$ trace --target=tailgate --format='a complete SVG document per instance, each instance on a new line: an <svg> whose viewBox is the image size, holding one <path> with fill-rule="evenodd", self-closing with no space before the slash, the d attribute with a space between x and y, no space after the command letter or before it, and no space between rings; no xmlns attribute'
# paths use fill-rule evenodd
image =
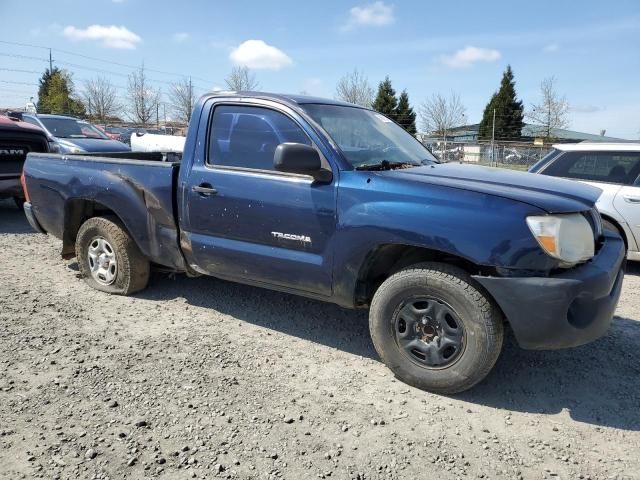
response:
<svg viewBox="0 0 640 480"><path fill-rule="evenodd" d="M41 135L37 135L12 130L0 130L0 179L17 178L20 176L27 153L32 152L47 152L47 147L46 141Z"/></svg>

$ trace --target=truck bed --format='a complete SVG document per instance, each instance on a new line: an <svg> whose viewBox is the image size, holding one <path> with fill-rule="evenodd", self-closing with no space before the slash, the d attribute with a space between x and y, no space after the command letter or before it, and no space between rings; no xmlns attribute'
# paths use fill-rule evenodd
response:
<svg viewBox="0 0 640 480"><path fill-rule="evenodd" d="M145 256L155 263L177 271L186 270L179 246L178 224L175 213L175 193L180 162L179 155L159 152L124 152L105 154L29 154L25 163L25 180L33 214L43 230L63 240L62 256L72 256L77 230L84 219L97 212L101 215L115 215L120 218Z"/></svg>

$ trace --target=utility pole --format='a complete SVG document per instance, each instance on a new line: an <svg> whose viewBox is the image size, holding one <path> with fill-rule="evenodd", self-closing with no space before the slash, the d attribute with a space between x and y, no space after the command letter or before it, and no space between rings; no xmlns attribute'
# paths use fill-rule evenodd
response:
<svg viewBox="0 0 640 480"><path fill-rule="evenodd" d="M156 103L156 127L159 128L159 103Z"/></svg>
<svg viewBox="0 0 640 480"><path fill-rule="evenodd" d="M53 67L52 52L51 48L49 48L49 67L50 65L49 71L51 72L53 71Z"/></svg>
<svg viewBox="0 0 640 480"><path fill-rule="evenodd" d="M492 166L494 166L495 158L495 148L494 144L495 140L495 122L496 110L494 107L493 112L492 132L491 153L491 160Z"/></svg>

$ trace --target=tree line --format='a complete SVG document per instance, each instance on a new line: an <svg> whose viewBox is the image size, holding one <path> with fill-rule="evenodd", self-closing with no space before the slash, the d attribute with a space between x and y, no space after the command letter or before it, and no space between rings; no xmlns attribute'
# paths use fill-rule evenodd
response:
<svg viewBox="0 0 640 480"><path fill-rule="evenodd" d="M525 109L523 102L517 98L514 75L511 67L507 66L503 74L498 90L493 93L486 106L479 127L479 139L518 140L522 138L522 130L525 125L524 119L527 118L536 125L535 135L546 138L553 138L555 130L569 127L569 105L565 97L557 93L555 77L545 78L541 84L541 101ZM335 97L341 100L374 109L394 120L412 134L416 133L416 115L409 103L409 98L405 89L397 99L391 81L388 76L380 83L376 94L363 73L356 69L342 77L337 83ZM420 122L424 132L439 138L446 139L454 128L464 126L466 119L466 109L459 95L455 93L444 95L440 93L435 93L420 105L418 109Z"/></svg>
<svg viewBox="0 0 640 480"><path fill-rule="evenodd" d="M45 71L39 81L38 100L38 112L67 114L79 116L103 123L120 120L124 114L129 120L142 125L152 124L158 117L163 92L151 84L143 64L127 76L126 96L119 96L114 85L105 77L100 76L84 81L79 93L71 75L68 71L54 67ZM417 133L416 119L418 115L424 132L445 140L453 129L465 125L466 109L459 95L452 93L447 96L436 92L420 105L417 114L412 106L406 88L398 96L388 75L379 83L377 90L373 89L364 73L356 69L340 78L336 86L335 98L350 103L370 108L387 116L413 135ZM549 138L553 137L555 129L568 127L569 106L567 99L557 93L555 77L546 78L541 85L541 101L526 110L522 101L517 98L514 74L509 65L503 74L498 90L491 96L484 110L482 119L479 125L479 138L484 139L517 140L522 137L525 116L538 126L537 136ZM170 111L176 121L188 124L197 96L190 78L184 79L170 84L166 95ZM224 81L229 90L242 91L258 90L260 85L254 73L246 67L234 67Z"/></svg>

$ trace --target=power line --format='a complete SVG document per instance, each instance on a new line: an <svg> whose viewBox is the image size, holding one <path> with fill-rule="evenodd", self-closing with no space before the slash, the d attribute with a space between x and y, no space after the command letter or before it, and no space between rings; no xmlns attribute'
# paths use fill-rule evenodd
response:
<svg viewBox="0 0 640 480"><path fill-rule="evenodd" d="M0 44L4 44L18 46L33 48L37 48L61 53L100 62L119 66L125 68L137 70L141 67L103 59L66 50L39 45L8 41L4 40L0 40ZM145 66L145 70L152 72L168 75L172 75L187 78L190 76L183 73L172 72L149 68ZM191 75L192 78L208 83L211 81L200 77L198 77ZM45 61L49 61L49 59L44 59Z"/></svg>
<svg viewBox="0 0 640 480"><path fill-rule="evenodd" d="M128 78L129 74L91 67L79 64L58 60L52 60L57 63L64 66L111 75L120 76L118 77ZM43 61L44 62L49 62L49 59L38 57L0 52L0 56L5 56L22 59ZM155 78L147 78L151 82L167 85L171 85L175 83L167 80L163 80ZM12 71L20 73L33 73L38 74L42 72L30 70L10 69L0 68L0 70ZM209 90L209 87L204 87L200 85L193 84L198 88L204 91ZM189 78L186 74L184 78Z"/></svg>
<svg viewBox="0 0 640 480"><path fill-rule="evenodd" d="M29 73L36 74L40 75L42 72L30 70L16 69L1 67L0 66L0 71L7 71L21 73Z"/></svg>
<svg viewBox="0 0 640 480"><path fill-rule="evenodd" d="M49 62L49 60L45 58L31 56L25 55L15 54L0 52L0 56L3 56L17 58L34 60L38 60L46 62Z"/></svg>
<svg viewBox="0 0 640 480"><path fill-rule="evenodd" d="M16 81L2 80L0 80L1 83L15 84L18 85L36 86L40 86L36 83L32 83Z"/></svg>

